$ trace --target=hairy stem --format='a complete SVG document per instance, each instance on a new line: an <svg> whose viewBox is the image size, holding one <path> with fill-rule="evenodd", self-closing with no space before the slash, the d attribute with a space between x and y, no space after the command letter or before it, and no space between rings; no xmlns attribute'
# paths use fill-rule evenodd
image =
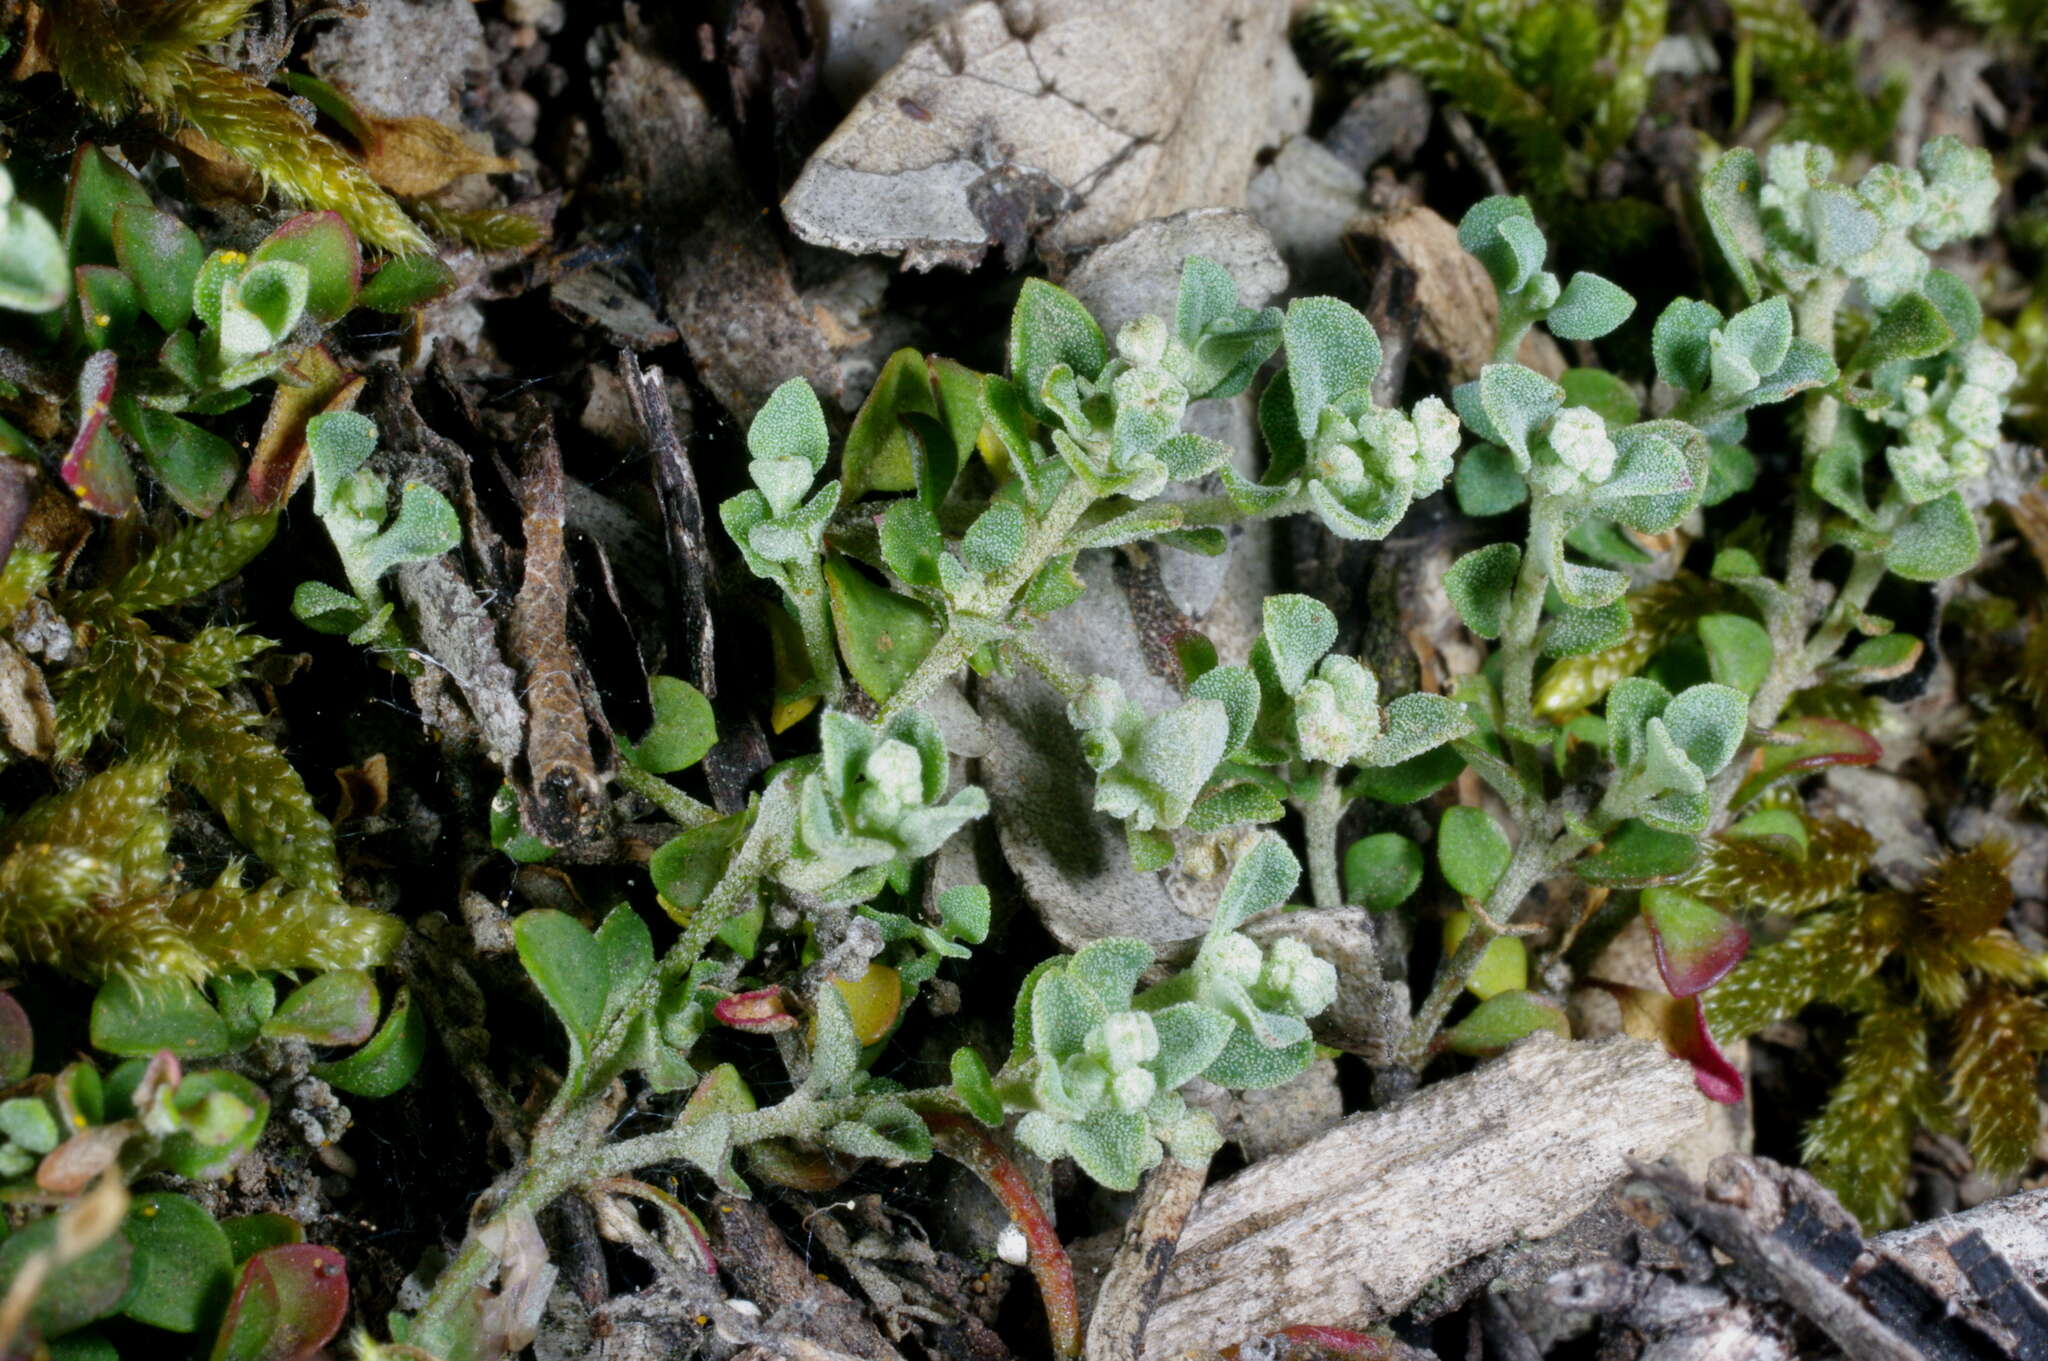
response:
<svg viewBox="0 0 2048 1361"><path fill-rule="evenodd" d="M1085 679L1059 658L1039 646L1035 638L1028 633L1020 632L1009 637L1007 644L1015 655L1033 668L1065 699L1072 700L1080 694L1086 683Z"/></svg>
<svg viewBox="0 0 2048 1361"><path fill-rule="evenodd" d="M843 689L843 683L823 572L815 558L791 566L789 577L784 583L785 594L797 616L807 657L814 675L824 687L824 698L828 704L836 703Z"/></svg>
<svg viewBox="0 0 2048 1361"><path fill-rule="evenodd" d="M536 1213L564 1191L661 1160L658 1156L639 1163L623 1162L616 1155L640 1141L602 1147L602 1131L590 1129L589 1109L614 1071L616 1056L632 1032L634 1021L657 1003L662 985L694 964L720 927L751 899L764 867L766 850L759 821L697 912L682 936L654 972L621 1007L611 1026L594 1038L582 1062L572 1067L535 1129L531 1148L489 1222L498 1225L521 1213ZM470 1326L466 1313L475 1296L497 1268L500 1254L485 1235L485 1226L473 1227L413 1318L409 1341L437 1355L453 1355L467 1343Z"/></svg>
<svg viewBox="0 0 2048 1361"><path fill-rule="evenodd" d="M1399 1052L1399 1063L1418 1073L1432 1057L1435 1038L1449 1011L1497 935L1477 913L1460 945L1440 967L1431 991L1415 1016ZM1575 833L1563 833L1553 839L1529 826L1484 905L1486 919L1508 925L1539 881L1577 856L1591 843Z"/></svg>
<svg viewBox="0 0 2048 1361"><path fill-rule="evenodd" d="M925 657L881 709L882 722L920 704L958 670L991 629L999 629L1007 619L1017 596L1047 562L1065 550L1070 532L1096 499L1078 478L1069 478L1040 518L1029 527L1023 547L1014 561L957 601L946 629ZM963 623L963 619L978 621L979 627Z"/></svg>
<svg viewBox="0 0 2048 1361"><path fill-rule="evenodd" d="M653 803L671 819L687 830L717 820L718 814L714 809L671 785L665 780L623 759L618 762L614 774L619 783Z"/></svg>
<svg viewBox="0 0 2048 1361"><path fill-rule="evenodd" d="M1549 580L1549 566L1562 530L1562 510L1553 499L1539 493L1531 505L1528 537L1501 642L1501 689L1504 717L1510 731L1534 725L1533 700L1534 673L1537 656L1536 642Z"/></svg>
<svg viewBox="0 0 2048 1361"><path fill-rule="evenodd" d="M1344 906L1337 850L1338 829L1346 806L1334 765L1318 762L1318 792L1302 808L1313 904L1320 909Z"/></svg>

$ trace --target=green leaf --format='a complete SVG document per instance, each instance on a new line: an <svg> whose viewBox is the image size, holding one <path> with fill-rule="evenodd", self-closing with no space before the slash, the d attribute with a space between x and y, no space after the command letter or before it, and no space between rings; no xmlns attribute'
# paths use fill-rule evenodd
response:
<svg viewBox="0 0 2048 1361"><path fill-rule="evenodd" d="M1853 373L1867 371L1898 360L1926 358L1946 351L1956 339L1955 333L1938 307L1924 293L1912 292L1900 297L1881 313L1848 362L1848 370Z"/></svg>
<svg viewBox="0 0 2048 1361"><path fill-rule="evenodd" d="M392 259L382 266L363 287L356 300L356 306L384 313L401 313L413 310L437 300L454 289L457 281L453 271L436 257L429 255L412 255Z"/></svg>
<svg viewBox="0 0 2048 1361"><path fill-rule="evenodd" d="M227 1238L210 1214L191 1198L169 1191L150 1191L135 1197L121 1227L132 1248L130 1288L120 1307L122 1314L141 1323L179 1333L191 1333L213 1323L224 1310L234 1283L234 1266Z"/></svg>
<svg viewBox="0 0 2048 1361"><path fill-rule="evenodd" d="M1442 582L1454 608L1467 628L1483 637L1497 638L1504 627L1523 553L1519 546L1509 541L1485 546L1462 555L1446 572Z"/></svg>
<svg viewBox="0 0 2048 1361"><path fill-rule="evenodd" d="M126 1235L116 1232L82 1254L50 1270L38 1289L24 1292L28 1326L41 1336L56 1337L114 1313L129 1288L133 1248ZM12 1233L0 1246L0 1292L12 1288L32 1259L55 1257L62 1216L51 1213Z"/></svg>
<svg viewBox="0 0 2048 1361"><path fill-rule="evenodd" d="M649 692L654 718L647 735L637 744L623 744L623 753L633 764L653 774L664 775L694 766L717 741L716 723L710 702L699 689L682 679L657 674L649 678Z"/></svg>
<svg viewBox="0 0 2048 1361"><path fill-rule="evenodd" d="M1615 888L1641 888L1652 884L1675 882L1690 873L1702 854L1696 837L1657 829L1631 819L1608 836L1602 849L1574 864L1575 873L1589 882Z"/></svg>
<svg viewBox="0 0 2048 1361"><path fill-rule="evenodd" d="M951 1082L955 1094L973 1117L982 1124L993 1128L1001 1125L1004 1118L1004 1107L994 1088L989 1070L977 1051L963 1045L953 1053L950 1063Z"/></svg>
<svg viewBox="0 0 2048 1361"><path fill-rule="evenodd" d="M928 363L920 351L908 347L895 350L884 364L847 433L842 449L841 473L847 501L856 500L868 490L908 491L917 486L910 449L901 418L906 412L938 416Z"/></svg>
<svg viewBox="0 0 2048 1361"><path fill-rule="evenodd" d="M319 974L295 990L261 1026L261 1033L267 1038L293 1038L320 1045L357 1045L371 1038L376 1028L379 1005L375 985L368 973L354 969Z"/></svg>
<svg viewBox="0 0 2048 1361"><path fill-rule="evenodd" d="M211 1070L185 1075L171 1095L174 1118L181 1128L161 1142L158 1154L165 1167L179 1175L196 1179L222 1176L240 1155L254 1146L267 1121L269 1097L245 1076L220 1070Z"/></svg>
<svg viewBox="0 0 2048 1361"><path fill-rule="evenodd" d="M1491 816L1481 809L1459 805L1444 810L1438 825L1437 860L1446 881L1463 896L1483 901L1505 871L1512 856L1512 844Z"/></svg>
<svg viewBox="0 0 2048 1361"><path fill-rule="evenodd" d="M1540 232L1508 227L1517 220L1526 228L1534 229L1534 215L1525 198L1496 195L1481 200L1466 211L1458 227L1459 246L1480 260L1501 296L1517 292L1540 267L1546 253Z"/></svg>
<svg viewBox="0 0 2048 1361"><path fill-rule="evenodd" d="M359 243L338 212L328 211L297 214L275 230L249 254L252 265L271 260L287 260L304 268L307 278L305 313L321 324L337 320L353 306L361 283L362 262Z"/></svg>
<svg viewBox="0 0 2048 1361"><path fill-rule="evenodd" d="M1395 805L1410 804L1434 794L1452 782L1466 767L1465 757L1453 747L1443 746L1392 766L1367 768L1359 771L1346 787L1347 797L1367 797L1384 804Z"/></svg>
<svg viewBox="0 0 2048 1361"><path fill-rule="evenodd" d="M1715 681L1752 696L1769 674L1774 651L1768 632L1757 622L1744 616L1729 614L1713 614L1702 618L1696 626L1706 650L1710 672Z"/></svg>
<svg viewBox="0 0 2048 1361"><path fill-rule="evenodd" d="M1523 505L1528 499L1527 483L1509 451L1495 444L1482 443L1466 451L1458 462L1452 483L1461 511L1469 516L1487 516L1507 513Z"/></svg>
<svg viewBox="0 0 2048 1361"><path fill-rule="evenodd" d="M304 1241L304 1229L297 1221L284 1214L276 1212L261 1212L220 1221L219 1225L229 1245L233 1261L238 1265L260 1250Z"/></svg>
<svg viewBox="0 0 2048 1361"><path fill-rule="evenodd" d="M535 909L522 914L514 921L514 939L520 961L569 1033L576 1061L580 1061L603 1018L610 982L604 950L590 932L568 914L552 909Z"/></svg>
<svg viewBox="0 0 2048 1361"><path fill-rule="evenodd" d="M1269 1049L1242 1027L1234 1027L1221 1054L1202 1072L1205 1079L1234 1090L1256 1090L1280 1085L1298 1076L1314 1061L1316 1046L1312 1038Z"/></svg>
<svg viewBox="0 0 2048 1361"><path fill-rule="evenodd" d="M832 603L832 619L842 658L855 681L878 703L887 701L925 658L942 630L930 607L878 584L841 555L827 557L823 572Z"/></svg>
<svg viewBox="0 0 2048 1361"><path fill-rule="evenodd" d="M1228 716L1229 727L1225 745L1225 753L1234 752L1250 739L1260 711L1261 693L1258 681L1249 669L1241 666L1217 667L1213 665L1200 673L1187 688L1189 697L1213 699L1222 704Z"/></svg>
<svg viewBox="0 0 2048 1361"><path fill-rule="evenodd" d="M145 462L179 506L193 515L210 515L222 505L241 473L241 460L232 443L178 416L123 402L120 423L143 454Z"/></svg>
<svg viewBox="0 0 2048 1361"><path fill-rule="evenodd" d="M1028 528L1023 512L1012 502L994 500L970 525L961 540L961 555L968 565L983 573L995 573L1009 566L1021 553L1024 547Z"/></svg>
<svg viewBox="0 0 2048 1361"><path fill-rule="evenodd" d="M1269 832L1261 834L1251 849L1242 855L1231 871L1207 932L1210 939L1234 931L1250 918L1284 904L1297 886L1300 875L1299 863L1284 841Z"/></svg>
<svg viewBox="0 0 2048 1361"><path fill-rule="evenodd" d="M979 945L986 940L991 921L991 897L988 889L982 884L956 886L939 893L935 904L944 932L955 939Z"/></svg>
<svg viewBox="0 0 2048 1361"><path fill-rule="evenodd" d="M287 338L305 312L310 278L304 267L287 260L270 260L246 265L237 276L230 276L221 291L218 336L223 354L234 358L251 356L273 349Z"/></svg>
<svg viewBox="0 0 2048 1361"><path fill-rule="evenodd" d="M425 1012L413 1007L409 988L401 985L379 1030L363 1048L336 1061L314 1065L312 1073L334 1086L357 1096L377 1098L393 1095L409 1083L424 1059L427 1034Z"/></svg>
<svg viewBox="0 0 2048 1361"><path fill-rule="evenodd" d="M1298 691L1313 669L1336 641L1337 625L1333 612L1325 604L1306 595L1285 594L1266 597L1262 607L1263 626L1261 636L1282 692L1291 696Z"/></svg>
<svg viewBox="0 0 2048 1361"><path fill-rule="evenodd" d="M119 270L109 266L79 266L74 272L82 334L87 346L96 349L110 348L129 349L136 339L136 325L142 306L140 295L133 282Z"/></svg>
<svg viewBox="0 0 2048 1361"><path fill-rule="evenodd" d="M946 553L944 537L934 512L919 500L906 498L892 503L882 517L879 539L884 562L906 584L935 589L941 586L943 579L940 560Z"/></svg>
<svg viewBox="0 0 2048 1361"><path fill-rule="evenodd" d="M862 1045L858 1037L843 993L836 987L825 986L818 989L814 999L815 1028L811 1041L811 1068L799 1090L808 1099L826 1099L850 1093L858 1080Z"/></svg>
<svg viewBox="0 0 2048 1361"><path fill-rule="evenodd" d="M1424 867L1423 852L1412 840L1396 832L1383 832L1359 839L1346 850L1343 875L1347 898L1374 911L1390 911L1408 900L1420 885Z"/></svg>
<svg viewBox="0 0 2048 1361"><path fill-rule="evenodd" d="M1895 679L1910 673L1918 663L1924 649L1921 641L1906 634L1894 633L1884 636L1865 639L1856 646L1848 657L1831 665L1830 671L1856 685Z"/></svg>
<svg viewBox="0 0 2048 1361"><path fill-rule="evenodd" d="M933 1151L930 1133L921 1118L902 1102L882 1101L865 1109L858 1120L843 1121L829 1128L824 1135L826 1144L837 1151L856 1157L915 1162L929 1161Z"/></svg>
<svg viewBox="0 0 2048 1361"><path fill-rule="evenodd" d="M1476 386L1476 412L1470 410L1472 399L1458 400L1471 386L1458 389L1453 395L1460 415L1482 438L1504 446L1515 456L1517 468L1528 468L1530 457L1527 439L1554 416L1563 404L1563 389L1534 371L1515 363L1494 363L1483 368ZM1478 415L1483 426L1473 420Z"/></svg>
<svg viewBox="0 0 2048 1361"><path fill-rule="evenodd" d="M747 446L754 460L799 459L808 464L813 475L821 470L829 454L829 437L821 406L806 379L791 378L775 389L747 428Z"/></svg>
<svg viewBox="0 0 2048 1361"><path fill-rule="evenodd" d="M91 1003L90 1042L101 1051L126 1057L146 1057L166 1048L182 1059L207 1058L230 1052L230 1037L224 1020L195 985L184 979L133 979L117 976L102 984Z"/></svg>
<svg viewBox="0 0 2048 1361"><path fill-rule="evenodd" d="M1333 297L1296 298L1286 309L1283 330L1296 433L1305 439L1315 434L1323 408L1333 406L1350 411L1370 405L1370 387L1381 361L1381 344L1369 321L1352 306Z"/></svg>
<svg viewBox="0 0 2048 1361"><path fill-rule="evenodd" d="M1594 410L1612 430L1636 423L1641 415L1640 403L1633 389L1621 377L1602 369L1574 367L1566 369L1560 379L1566 406L1582 406Z"/></svg>
<svg viewBox="0 0 2048 1361"><path fill-rule="evenodd" d="M603 953L609 984L606 1002L606 1015L617 1015L653 973L655 962L652 937L648 927L631 904L622 902L609 911L594 936Z"/></svg>
<svg viewBox="0 0 2048 1361"><path fill-rule="evenodd" d="M1523 990L1500 992L1485 1000L1461 1021L1445 1033L1445 1042L1454 1052L1474 1057L1489 1057L1540 1031L1549 1030L1569 1040L1571 1027L1563 1010L1555 1003Z"/></svg>
<svg viewBox="0 0 2048 1361"><path fill-rule="evenodd" d="M134 176L96 146L82 144L75 154L67 187L63 221L63 247L72 264L114 265L117 259L113 235L113 218L122 206L151 206L150 194Z"/></svg>
<svg viewBox="0 0 2048 1361"><path fill-rule="evenodd" d="M1817 715L1804 715L1782 720L1773 734L1778 740L1759 747L1755 769L1747 775L1729 806L1739 809L1780 778L1836 765L1872 765L1882 756L1882 746L1871 734L1845 721Z"/></svg>
<svg viewBox="0 0 2048 1361"><path fill-rule="evenodd" d="M1045 422L1054 418L1042 395L1047 376L1062 364L1081 377L1092 381L1099 376L1110 355L1101 329L1083 305L1070 294L1041 279L1026 279L1012 315L1009 356L1012 376L1030 413Z"/></svg>
<svg viewBox="0 0 2048 1361"><path fill-rule="evenodd" d="M664 903L687 912L698 907L723 875L728 862L747 834L749 818L742 812L685 831L665 842L651 855L647 870Z"/></svg>
<svg viewBox="0 0 2048 1361"><path fill-rule="evenodd" d="M1544 316L1544 324L1555 337L1567 340L1594 340L1606 335L1624 323L1636 308L1636 301L1628 292L1601 276L1582 271L1573 274L1557 301Z"/></svg>
<svg viewBox="0 0 2048 1361"><path fill-rule="evenodd" d="M461 523L450 503L435 489L417 482L404 485L398 511L389 524L360 550L362 570L374 579L397 566L433 559L458 547L461 541Z"/></svg>
<svg viewBox="0 0 2048 1361"><path fill-rule="evenodd" d="M120 205L114 212L111 225L113 247L122 272L133 282L146 312L167 332L179 330L191 319L193 286L205 253L197 235L178 218L144 203Z"/></svg>
<svg viewBox="0 0 2048 1361"><path fill-rule="evenodd" d="M1396 766L1474 732L1477 726L1466 704L1446 696L1419 692L1396 697L1387 708L1385 732L1373 745L1366 764Z"/></svg>
<svg viewBox="0 0 2048 1361"><path fill-rule="evenodd" d="M1615 600L1606 605L1584 610L1567 607L1546 620L1538 636L1539 651L1546 658L1562 658L1588 655L1616 646L1629 635L1632 625L1631 617L1624 600Z"/></svg>
<svg viewBox="0 0 2048 1361"><path fill-rule="evenodd" d="M1748 695L1726 684L1708 683L1690 686L1673 698L1660 716L1673 741L1705 776L1712 776L1726 766L1738 750L1748 729Z"/></svg>
<svg viewBox="0 0 2048 1361"><path fill-rule="evenodd" d="M1694 392L1704 392L1711 381L1711 338L1724 322L1723 314L1711 304L1687 298L1679 298L1670 303L1655 323L1652 336L1652 350L1658 377L1671 386Z"/></svg>
<svg viewBox="0 0 2048 1361"><path fill-rule="evenodd" d="M1922 282L1922 290L1936 309L1954 337L1951 348L1966 346L1979 337L1982 327L1982 307L1969 285L1953 273L1942 269L1931 269Z"/></svg>
<svg viewBox="0 0 2048 1361"><path fill-rule="evenodd" d="M501 785L491 802L488 815L492 846L520 864L542 863L553 856L555 848L522 830L517 794L512 784L508 781ZM304 594L313 583L302 583L299 594ZM294 609L298 609L298 599L295 595Z"/></svg>
<svg viewBox="0 0 2048 1361"><path fill-rule="evenodd" d="M1914 507L1907 520L1896 529L1884 554L1887 570L1907 580L1923 582L1940 581L1969 569L1976 563L1981 545L1978 530L1970 513L1958 493L1952 492Z"/></svg>
<svg viewBox="0 0 2048 1361"><path fill-rule="evenodd" d="M1720 155L1701 179L1700 203L1723 255L1747 296L1753 300L1761 294L1753 259L1764 256L1765 240L1758 202L1763 178L1754 152L1740 146Z"/></svg>
<svg viewBox="0 0 2048 1361"><path fill-rule="evenodd" d="M1157 1141L1150 1135L1143 1115L1125 1112L1097 1111L1067 1127L1068 1151L1080 1169L1106 1188L1119 1191L1135 1190L1143 1173L1158 1162L1161 1155Z"/></svg>

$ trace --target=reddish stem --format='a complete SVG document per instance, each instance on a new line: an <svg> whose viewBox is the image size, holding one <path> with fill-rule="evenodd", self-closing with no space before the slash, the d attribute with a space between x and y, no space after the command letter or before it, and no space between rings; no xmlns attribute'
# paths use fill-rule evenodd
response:
<svg viewBox="0 0 2048 1361"><path fill-rule="evenodd" d="M1040 1289L1055 1352L1062 1356L1078 1356L1082 1349L1081 1319L1069 1258L1053 1224L1019 1168L988 1132L966 1117L948 1113L925 1113L923 1117L939 1149L976 1174L998 1199L1018 1229L1025 1235L1029 1250L1029 1264Z"/></svg>

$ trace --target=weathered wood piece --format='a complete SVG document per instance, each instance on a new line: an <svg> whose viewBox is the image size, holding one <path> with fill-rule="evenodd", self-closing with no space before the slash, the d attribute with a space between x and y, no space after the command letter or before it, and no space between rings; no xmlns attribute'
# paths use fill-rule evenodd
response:
<svg viewBox="0 0 2048 1361"><path fill-rule="evenodd" d="M1689 1068L1647 1043L1625 1038L1572 1046L1545 1035L1470 1074L1432 1085L1397 1108L1356 1116L1287 1156L1265 1160L1207 1190L1191 1216L1147 1330L1143 1356L1158 1361L1298 1324L1360 1326L1393 1315L1449 1267L1518 1238L1542 1237L1564 1226L1635 1159L1655 1159L1696 1123L1696 1094Z"/></svg>

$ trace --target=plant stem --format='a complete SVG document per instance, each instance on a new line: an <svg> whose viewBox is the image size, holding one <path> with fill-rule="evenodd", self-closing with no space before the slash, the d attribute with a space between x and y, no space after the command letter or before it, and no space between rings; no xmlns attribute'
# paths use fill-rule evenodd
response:
<svg viewBox="0 0 2048 1361"><path fill-rule="evenodd" d="M879 718L884 722L920 704L957 671L990 630L1002 627L1018 595L1044 564L1064 550L1068 536L1096 499L1080 480L1070 476L1041 517L1031 525L1017 558L954 602L947 628L924 658L883 707ZM979 627L962 623L963 619L979 621Z"/></svg>
<svg viewBox="0 0 2048 1361"><path fill-rule="evenodd" d="M1317 762L1319 782L1315 797L1302 806L1312 893L1315 907L1332 908L1345 905L1338 868L1337 837L1345 806L1335 767L1326 762Z"/></svg>
<svg viewBox="0 0 2048 1361"><path fill-rule="evenodd" d="M635 765L630 760L620 759L613 774L619 783L657 805L667 816L686 830L717 820L718 815L714 809L671 785L665 780Z"/></svg>
<svg viewBox="0 0 2048 1361"><path fill-rule="evenodd" d="M1433 1055L1433 1042L1449 1010L1497 935L1476 913L1471 925L1460 945L1440 967L1431 992L1416 1014L1398 1055L1399 1063L1418 1073ZM1484 903L1485 917L1504 924L1509 923L1539 881L1583 851L1590 842L1575 833L1564 833L1553 839L1528 824L1510 862Z"/></svg>
<svg viewBox="0 0 2048 1361"><path fill-rule="evenodd" d="M1064 698L1071 700L1077 697L1085 687L1086 681L1062 660L1039 646L1031 634L1020 632L1009 636L1007 644L1014 653L1034 669Z"/></svg>
<svg viewBox="0 0 2048 1361"><path fill-rule="evenodd" d="M842 693L843 685L824 576L818 559L810 558L793 565L782 585L799 623L806 653L814 675L824 687L824 699L828 705L836 703Z"/></svg>
<svg viewBox="0 0 2048 1361"><path fill-rule="evenodd" d="M691 968L723 924L752 894L763 871L766 852L763 821L758 821L663 963L619 1007L611 1025L594 1037L582 1062L572 1067L536 1127L528 1155L490 1221L499 1224L520 1213L537 1213L557 1196L574 1187L662 1160L660 1156L633 1164L616 1156L639 1141L592 1149L586 1109L610 1080L616 1058L638 1019L657 1003L663 983ZM437 1355L454 1355L469 1342L469 1322L462 1313L497 1268L500 1254L485 1238L482 1227L471 1228L456 1256L437 1278L422 1308L414 1315L408 1341Z"/></svg>
<svg viewBox="0 0 2048 1361"><path fill-rule="evenodd" d="M1537 655L1536 644L1549 578L1549 568L1562 528L1562 508L1550 497L1538 492L1531 505L1528 536L1502 637L1501 654L1502 699L1505 722L1510 730L1533 726L1533 682Z"/></svg>

